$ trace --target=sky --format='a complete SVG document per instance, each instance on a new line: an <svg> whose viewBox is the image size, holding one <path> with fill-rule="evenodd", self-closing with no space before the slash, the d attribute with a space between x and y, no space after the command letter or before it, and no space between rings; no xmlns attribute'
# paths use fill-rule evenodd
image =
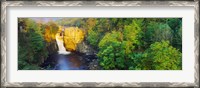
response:
<svg viewBox="0 0 200 88"><path fill-rule="evenodd" d="M32 17L31 19L35 20L37 22L42 22L46 23L52 20L53 21L55 21L62 18L56 17Z"/></svg>

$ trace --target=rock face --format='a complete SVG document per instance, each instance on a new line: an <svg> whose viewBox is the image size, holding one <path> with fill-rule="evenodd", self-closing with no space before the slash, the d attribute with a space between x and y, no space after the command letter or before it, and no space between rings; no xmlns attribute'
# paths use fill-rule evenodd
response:
<svg viewBox="0 0 200 88"><path fill-rule="evenodd" d="M89 64L89 66L88 66L90 70L101 70L101 67L99 66L98 59L93 59Z"/></svg>
<svg viewBox="0 0 200 88"><path fill-rule="evenodd" d="M49 53L49 55L57 52L58 51L58 47L56 41L54 41L47 43L47 44L46 48Z"/></svg>
<svg viewBox="0 0 200 88"><path fill-rule="evenodd" d="M84 42L82 42L77 45L77 49L76 50L81 53L85 53L87 55L96 55L96 51L90 46L83 41Z"/></svg>
<svg viewBox="0 0 200 88"><path fill-rule="evenodd" d="M84 41L82 42L77 45L77 49L76 50L81 53L85 53L84 54L82 57L87 64L88 69L93 70L97 70L101 69L98 63L97 54L96 56L97 51L96 51L90 46L85 42Z"/></svg>

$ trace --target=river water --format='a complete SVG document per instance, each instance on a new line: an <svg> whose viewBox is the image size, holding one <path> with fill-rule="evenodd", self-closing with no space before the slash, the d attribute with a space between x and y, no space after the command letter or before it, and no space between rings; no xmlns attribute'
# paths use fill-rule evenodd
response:
<svg viewBox="0 0 200 88"><path fill-rule="evenodd" d="M49 56L41 66L43 69L50 70L86 70L88 69L86 61L83 59L81 54L77 53L71 53L67 55L57 53L53 53L55 54L49 55Z"/></svg>

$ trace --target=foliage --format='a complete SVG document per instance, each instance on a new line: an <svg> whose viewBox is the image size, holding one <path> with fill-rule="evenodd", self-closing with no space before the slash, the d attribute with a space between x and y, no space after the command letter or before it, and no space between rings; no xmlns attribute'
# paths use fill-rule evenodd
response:
<svg viewBox="0 0 200 88"><path fill-rule="evenodd" d="M126 62L129 58L126 57L135 49L135 45L139 45L140 44L139 40L141 36L140 37L141 30L139 26L137 25L135 21L133 21L132 24L125 26L121 34L121 32L112 31L111 33L107 33L100 42L99 44L99 48L100 50L98 54L99 58L102 58L101 62L100 60L100 65L104 67L102 68L109 69L125 69L126 65ZM105 65L104 63L105 61Z"/></svg>
<svg viewBox="0 0 200 88"><path fill-rule="evenodd" d="M175 48L169 45L170 44L169 41L162 41L160 42L156 42L152 44L151 44L150 48L146 50L144 54L145 58L141 61L144 63L143 68L143 69L150 70L176 70L181 69L181 60L182 56L181 52L180 52Z"/></svg>
<svg viewBox="0 0 200 88"><path fill-rule="evenodd" d="M122 49L121 45L121 41L123 41L119 39L121 39L121 35L122 35L120 32L112 31L112 33L107 33L100 42L99 45L100 51L98 53L99 58L103 58L102 59L100 63L101 67L102 65L104 69L113 69L117 67L122 68L124 67L124 64L121 62L124 62L123 56L124 58L124 52L120 49ZM119 51L121 52L118 52Z"/></svg>
<svg viewBox="0 0 200 88"><path fill-rule="evenodd" d="M141 44L140 40L142 37L143 31L142 33L141 26L140 26L136 23L138 22L133 20L131 24L125 26L123 31L124 41L130 42L129 45L126 46L133 46L134 47L142 45Z"/></svg>
<svg viewBox="0 0 200 88"><path fill-rule="evenodd" d="M98 41L100 34L100 33L95 31L94 29L96 24L97 24L97 19L93 18L89 18L88 20L87 18L86 25L86 29L88 29L87 34L86 40L94 47L96 48L96 46L98 46L99 39Z"/></svg>
<svg viewBox="0 0 200 88"><path fill-rule="evenodd" d="M178 70L182 69L182 22L182 18L60 18L55 21L50 21L46 23L40 23L28 18L19 18L18 25L18 38L19 36L18 45L18 50L19 54L18 57L19 69L40 69L39 64L45 59L46 59L49 53L46 48L50 43L55 42L56 36L63 33L63 36L60 36L59 39L63 40L66 50L72 51L76 51L77 44L83 42L83 41L92 47L97 53L99 63L102 68L108 70L115 69L126 70L124 69L135 70Z"/></svg>
<svg viewBox="0 0 200 88"><path fill-rule="evenodd" d="M70 51L75 51L78 43L82 42L84 38L84 32L80 29L77 27L69 27L70 28L66 28L64 31L64 39L63 37L64 44L66 49Z"/></svg>
<svg viewBox="0 0 200 88"><path fill-rule="evenodd" d="M170 70L168 69L174 70L181 69L181 54L178 47L176 48L169 46L174 43L173 38L174 40L174 35L179 36L177 39L181 40L180 34L182 33L180 31L173 34L174 32L173 31L167 22L172 19L165 19L161 20L157 19L134 19L130 22L129 20L128 24L123 26L124 28L123 30L115 29L109 30L111 29L105 29L98 32L96 33L103 33L104 37L100 39L100 41L98 45L99 53L98 51L98 56L100 59L100 65L105 69L131 69L138 70L142 69L155 70L165 70L163 69ZM156 62L157 60L157 54L159 57L159 53L161 56L162 54L167 55L162 58L162 62ZM158 47L161 49L155 51L151 50L154 47ZM109 19L115 22L112 23L115 23L116 19ZM161 42L161 44L157 44L157 42ZM181 28L177 29L181 31ZM149 47L151 48L149 49L145 49ZM106 30L108 31L103 31ZM114 30L116 31L111 31ZM164 42L167 41L169 42ZM168 53L171 52L173 53Z"/></svg>
<svg viewBox="0 0 200 88"><path fill-rule="evenodd" d="M48 22L45 29L44 37L47 42L52 42L50 41L55 40L55 36L57 32L59 29L59 27L56 23L52 22Z"/></svg>
<svg viewBox="0 0 200 88"><path fill-rule="evenodd" d="M98 44L107 32L110 32L115 30L118 31L118 30L121 31L124 29L124 26L130 24L132 21L132 19L124 18L92 18L94 19L89 18L86 22L87 26L85 29L88 29L88 31L86 39L89 43L90 44L95 48L98 48L97 45L98 47Z"/></svg>
<svg viewBox="0 0 200 88"><path fill-rule="evenodd" d="M143 57L144 59L144 54L143 53L139 53L135 52L137 53L134 52L130 54L129 55L128 57L130 58L129 61L128 60L126 64L128 65L128 69L131 70L142 70L143 68L144 63L142 61Z"/></svg>
<svg viewBox="0 0 200 88"><path fill-rule="evenodd" d="M99 33L94 31L94 30L91 29L89 30L88 31L87 41L94 47L98 45L99 39L100 34Z"/></svg>
<svg viewBox="0 0 200 88"><path fill-rule="evenodd" d="M172 46L177 47L182 53L182 18L178 19L168 19L167 22L169 25L169 26L172 30L173 40L172 38L173 43L172 41Z"/></svg>
<svg viewBox="0 0 200 88"><path fill-rule="evenodd" d="M161 42L163 40L167 40L171 42L172 42L173 37L172 36L172 31L168 24L164 23L155 22L152 22L148 23L146 32L145 33L145 38L144 38L147 44L149 45L155 42Z"/></svg>
<svg viewBox="0 0 200 88"><path fill-rule="evenodd" d="M39 65L43 59L47 58L48 53L45 49L46 45L45 46L45 41L42 34L43 34L43 30L41 24L39 24L30 19L23 18L25 19L20 19L20 21L18 25L21 26L21 27L18 32L18 39L19 37L18 44L18 53L19 51L18 58L18 69L22 69L27 70L31 69L32 70L36 69L40 69Z"/></svg>

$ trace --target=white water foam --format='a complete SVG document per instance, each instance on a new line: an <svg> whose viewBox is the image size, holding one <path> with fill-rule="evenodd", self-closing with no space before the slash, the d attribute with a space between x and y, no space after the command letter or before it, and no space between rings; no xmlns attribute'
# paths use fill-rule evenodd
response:
<svg viewBox="0 0 200 88"><path fill-rule="evenodd" d="M64 46L64 41L59 39L61 36L63 38L63 36L58 35L60 34L56 34L56 40L58 47L58 53L61 54L66 54L64 55L72 53L68 51L67 52Z"/></svg>

